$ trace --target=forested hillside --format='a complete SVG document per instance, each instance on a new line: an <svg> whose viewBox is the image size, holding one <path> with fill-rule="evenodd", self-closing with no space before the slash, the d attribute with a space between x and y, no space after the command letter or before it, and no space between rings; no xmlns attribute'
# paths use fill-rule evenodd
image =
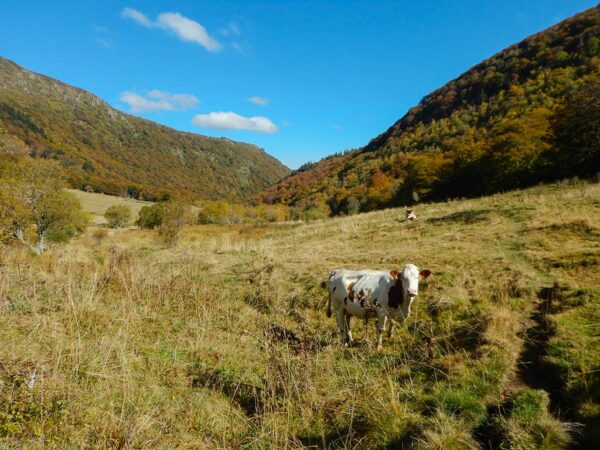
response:
<svg viewBox="0 0 600 450"><path fill-rule="evenodd" d="M197 134L178 131L116 110L96 96L48 77L31 72L6 59L0 58L0 155L8 153L27 153L35 157L58 159L67 170L73 187L148 200L155 200L165 194L174 193L212 199L241 199L265 189L289 172L285 166L256 146L232 141L224 138L211 138Z"/></svg>
<svg viewBox="0 0 600 450"><path fill-rule="evenodd" d="M351 213L407 204L420 200L437 200L456 197L475 196L532 185L541 182L571 176L591 176L600 171L600 7L595 7L512 46L479 64L427 96L389 129L362 148L303 167L263 193L260 198L271 203L281 202L300 208L335 214Z"/></svg>

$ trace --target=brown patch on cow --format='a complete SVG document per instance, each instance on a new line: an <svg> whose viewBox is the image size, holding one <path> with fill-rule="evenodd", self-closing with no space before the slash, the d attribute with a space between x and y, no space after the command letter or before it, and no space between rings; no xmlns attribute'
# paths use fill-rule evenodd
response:
<svg viewBox="0 0 600 450"><path fill-rule="evenodd" d="M393 271L390 271L390 274L393 279L397 279L399 274L399 272L395 270L391 270Z"/></svg>
<svg viewBox="0 0 600 450"><path fill-rule="evenodd" d="M361 289L358 293L358 300L360 303L360 305L363 309L365 306L365 294L363 290Z"/></svg>
<svg viewBox="0 0 600 450"><path fill-rule="evenodd" d="M353 290L352 290L355 283L350 283L348 287L348 296L351 301L354 301L354 294Z"/></svg>
<svg viewBox="0 0 600 450"><path fill-rule="evenodd" d="M388 294L388 306L392 308L398 308L402 304L404 300L401 280L396 280L396 283L389 289Z"/></svg>

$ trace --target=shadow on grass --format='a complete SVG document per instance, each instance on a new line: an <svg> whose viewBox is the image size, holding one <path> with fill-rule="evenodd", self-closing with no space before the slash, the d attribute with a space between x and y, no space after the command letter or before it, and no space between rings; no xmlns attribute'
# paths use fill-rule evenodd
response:
<svg viewBox="0 0 600 450"><path fill-rule="evenodd" d="M435 218L431 218L426 221L426 223L431 224L458 223L456 224L473 224L488 221L489 217L490 209L480 209L478 210L473 210L461 211L444 216Z"/></svg>
<svg viewBox="0 0 600 450"><path fill-rule="evenodd" d="M253 416L263 410L261 398L262 388L258 386L245 383L239 380L232 374L224 370L207 367L198 363L192 368L190 373L192 380L191 384L193 388L204 387L224 394L231 398L232 401L238 404L243 411L249 416Z"/></svg>

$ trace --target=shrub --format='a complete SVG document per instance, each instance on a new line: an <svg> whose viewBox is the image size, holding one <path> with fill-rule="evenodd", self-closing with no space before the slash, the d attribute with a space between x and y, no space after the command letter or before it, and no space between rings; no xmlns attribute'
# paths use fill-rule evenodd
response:
<svg viewBox="0 0 600 450"><path fill-rule="evenodd" d="M163 221L163 211L160 204L156 204L149 206L145 206L141 208L138 218L136 222L136 225L143 229L155 229L160 227Z"/></svg>
<svg viewBox="0 0 600 450"><path fill-rule="evenodd" d="M93 238L96 245L98 245L104 241L108 235L108 231L104 228L97 228L92 234L92 238Z"/></svg>
<svg viewBox="0 0 600 450"><path fill-rule="evenodd" d="M177 200L171 200L161 204L160 208L162 220L159 230L159 234L167 246L174 246L178 242L180 235L180 231L183 226L192 222L189 206L182 202Z"/></svg>
<svg viewBox="0 0 600 450"><path fill-rule="evenodd" d="M130 223L132 215L131 208L127 206L123 205L113 205L106 210L104 216L107 221L107 225L111 228L124 228Z"/></svg>
<svg viewBox="0 0 600 450"><path fill-rule="evenodd" d="M357 198L353 197L348 197L346 201L346 213L349 215L353 215L359 213L360 209L360 202Z"/></svg>

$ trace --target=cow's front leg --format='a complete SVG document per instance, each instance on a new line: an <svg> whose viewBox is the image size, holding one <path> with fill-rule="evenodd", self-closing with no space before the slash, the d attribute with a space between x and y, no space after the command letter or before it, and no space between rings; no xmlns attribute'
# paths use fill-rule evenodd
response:
<svg viewBox="0 0 600 450"><path fill-rule="evenodd" d="M348 313L346 311L345 318L345 323L346 337L348 345L352 345L354 341L353 342L353 337L351 331L350 325L351 319L352 316Z"/></svg>
<svg viewBox="0 0 600 450"><path fill-rule="evenodd" d="M376 350L381 352L382 348L382 335L385 329L386 322L387 318L387 315L382 315L378 317L377 332L377 343Z"/></svg>

